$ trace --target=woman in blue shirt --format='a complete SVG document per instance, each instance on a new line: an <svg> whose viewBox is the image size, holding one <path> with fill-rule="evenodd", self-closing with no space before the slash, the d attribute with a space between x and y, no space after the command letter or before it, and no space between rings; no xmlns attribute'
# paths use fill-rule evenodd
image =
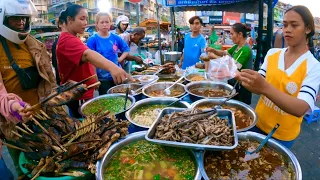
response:
<svg viewBox="0 0 320 180"><path fill-rule="evenodd" d="M105 13L99 12L96 16L96 28L98 32L89 38L87 42L87 46L91 49L96 51L102 55L107 59L111 61L120 67L121 67L121 61L122 63L129 53L130 49L126 42L119 36L109 32L112 21L112 17L109 13ZM99 90L100 95L106 94L108 90L115 85L112 78L111 74L107 71L102 69L97 68L96 70L98 78L101 83ZM119 50L123 53L119 58L118 55Z"/></svg>

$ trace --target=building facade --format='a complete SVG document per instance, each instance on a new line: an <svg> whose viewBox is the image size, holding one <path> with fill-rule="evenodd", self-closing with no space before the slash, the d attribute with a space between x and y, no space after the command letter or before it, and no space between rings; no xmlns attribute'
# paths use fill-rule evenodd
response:
<svg viewBox="0 0 320 180"><path fill-rule="evenodd" d="M46 0L32 0L32 1L34 4L38 12L38 16L35 18L35 22L33 23L47 23L48 21L48 1Z"/></svg>

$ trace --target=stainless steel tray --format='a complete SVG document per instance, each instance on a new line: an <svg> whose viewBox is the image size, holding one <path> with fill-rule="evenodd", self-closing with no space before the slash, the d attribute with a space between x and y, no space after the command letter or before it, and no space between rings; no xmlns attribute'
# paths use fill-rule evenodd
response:
<svg viewBox="0 0 320 180"><path fill-rule="evenodd" d="M269 139L266 145L267 146L275 150L279 153L282 154L286 161L287 162L292 166L294 171L295 171L295 180L302 180L302 171L299 163L297 159L293 153L290 150L283 146L275 140L273 139ZM254 140L258 142L260 142L264 140L266 136L263 135L258 133L252 132L248 131L250 132L246 132L238 133L239 141L244 140ZM201 152L196 152L196 154L197 160L199 164L198 165L202 175L203 179L207 180L209 179L205 171L204 166L204 157L206 152L200 151Z"/></svg>
<svg viewBox="0 0 320 180"><path fill-rule="evenodd" d="M103 174L109 162L115 153L119 150L125 146L129 144L140 140L144 140L144 139L146 132L147 131L142 131L128 135L122 140L119 142L112 145L107 152L103 159L97 162L96 165L97 168L96 173L96 179L98 180L102 180L104 179L104 175ZM194 158L194 162L196 166L196 174L194 179L197 180L201 180L200 170L198 167L198 165L199 163L195 157L195 153L192 151L189 152L192 153L192 154Z"/></svg>
<svg viewBox="0 0 320 180"><path fill-rule="evenodd" d="M173 113L174 112L180 112L188 109L185 108L164 108L158 117L158 119L153 123L151 127L148 131L146 135L146 140L154 143L163 145L175 147L186 148L197 150L220 150L218 151L226 150L230 150L235 148L238 144L238 137L236 131L235 120L232 111L228 110L218 110L218 117L226 119L227 118L229 122L229 126L231 126L233 131L234 141L234 142L233 146L222 146L204 145L200 144L186 143L173 141L169 141L154 139L155 131L156 133L156 128L164 115Z"/></svg>

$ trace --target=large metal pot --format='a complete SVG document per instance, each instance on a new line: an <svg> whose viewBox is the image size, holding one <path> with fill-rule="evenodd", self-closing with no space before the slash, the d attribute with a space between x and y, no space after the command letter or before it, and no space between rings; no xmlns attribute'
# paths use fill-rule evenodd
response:
<svg viewBox="0 0 320 180"><path fill-rule="evenodd" d="M154 91L161 90L165 90L165 89L173 84L173 82L158 82L160 83L155 83L150 85L143 88L142 93L147 97L161 97L159 96L153 96L150 94ZM180 92L181 90L181 94L174 96L164 96L167 97L173 97L178 98L184 95L186 91L185 90L185 86L183 84L179 83L177 83L170 89L172 93L173 90L178 90Z"/></svg>
<svg viewBox="0 0 320 180"><path fill-rule="evenodd" d="M170 51L172 52L168 52L164 53L165 60L167 61L171 61L175 62L179 60L180 60L182 53L183 52Z"/></svg>
<svg viewBox="0 0 320 180"><path fill-rule="evenodd" d="M231 92L233 88L231 85L224 83L220 82L206 81L200 81L198 82L192 82L186 85L185 88L186 92L190 94L190 100L194 102L201 99L217 99L226 98L230 96L231 95L220 97L207 97L205 96L192 93L190 90L200 88L220 89L222 89ZM232 92L235 93L235 92L236 91Z"/></svg>
<svg viewBox="0 0 320 180"><path fill-rule="evenodd" d="M133 96L135 99L137 101L142 99L142 89L138 92L135 94L131 94L131 90L134 91L142 87L144 85L136 84L122 84L115 86L111 88L107 91L107 94L123 94L127 93L125 92L128 87L129 87L130 91L129 90L129 94ZM121 91L123 92L120 92Z"/></svg>
<svg viewBox="0 0 320 180"><path fill-rule="evenodd" d="M85 116L83 112L83 110L86 106L90 106L90 102L91 103L100 99L114 97L124 97L125 99L125 94L104 94L106 95L102 95L94 98L88 101L81 106L79 110L81 115ZM115 116L119 119L125 119L125 112L133 107L135 103L136 102L134 97L130 95L128 95L128 101L132 102L131 103L131 105L126 109L122 111L115 114Z"/></svg>
<svg viewBox="0 0 320 180"><path fill-rule="evenodd" d="M240 110L247 115L252 119L252 121L251 125L245 128L241 129L237 129L237 132L240 132L247 131L254 127L256 124L258 120L258 119L257 115L252 107L242 102L235 100L230 100L226 102L226 105L230 107L233 107ZM195 108L201 106L201 105L212 104L212 107L216 106L214 105L219 105L224 99L201 99L191 104L191 108Z"/></svg>
<svg viewBox="0 0 320 180"><path fill-rule="evenodd" d="M96 179L99 180L103 180L104 178L104 174L103 176L104 170L105 170L113 155L119 150L129 144L140 140L144 140L145 138L146 131L142 131L144 132L139 132L131 134L127 136L121 141L111 146L106 154L103 158L103 159L97 162L96 165L97 168L96 173ZM194 180L200 180L201 178L200 171L198 167L198 165L196 161L196 158L193 159L197 170ZM193 151L190 150L190 154L191 152L193 156L194 157L194 155Z"/></svg>
<svg viewBox="0 0 320 180"><path fill-rule="evenodd" d="M290 150L283 146L275 140L271 139L269 139L266 145L267 146L275 150L279 153L283 155L285 160L290 164L291 164L296 176L295 179L298 180L302 180L302 171L299 163L297 159L293 153ZM264 140L266 136L263 135L258 133L252 132L241 132L243 133L238 133L238 135L239 141L244 140L254 140L260 142ZM200 171L203 178L203 179L207 180L209 179L205 171L204 166L204 161L205 153L207 152L197 152L196 155Z"/></svg>
<svg viewBox="0 0 320 180"><path fill-rule="evenodd" d="M178 100L177 98L167 97L159 97L157 98L149 98L139 101L129 110L125 113L126 119L130 121L133 124L134 128L135 129L131 131L137 132L136 131L146 130L150 128L150 126L147 126L139 124L134 121L132 117L135 112L139 109L145 106L150 105L168 105L173 102ZM184 101L179 101L172 105L171 107L188 108L190 107L190 104ZM155 118L154 120L156 120Z"/></svg>

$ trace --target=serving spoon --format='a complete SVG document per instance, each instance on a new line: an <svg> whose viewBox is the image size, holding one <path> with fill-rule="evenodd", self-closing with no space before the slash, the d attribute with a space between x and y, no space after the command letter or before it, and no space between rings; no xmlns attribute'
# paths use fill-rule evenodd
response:
<svg viewBox="0 0 320 180"><path fill-rule="evenodd" d="M165 95L170 95L171 93L170 87L171 88L174 86L184 78L183 76L181 77L171 85L164 90Z"/></svg>

